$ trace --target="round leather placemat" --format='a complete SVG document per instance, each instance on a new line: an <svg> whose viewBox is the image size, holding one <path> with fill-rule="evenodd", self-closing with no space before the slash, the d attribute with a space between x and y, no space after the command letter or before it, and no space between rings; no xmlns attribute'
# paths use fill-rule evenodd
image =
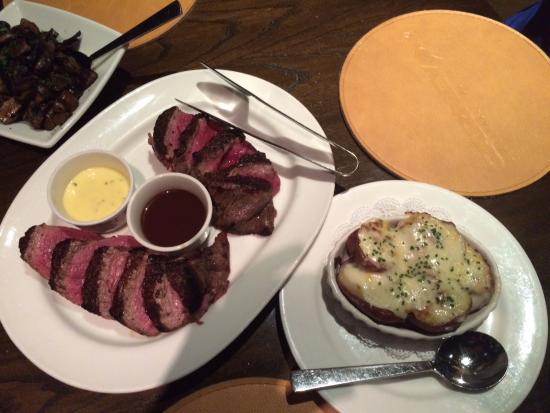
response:
<svg viewBox="0 0 550 413"><path fill-rule="evenodd" d="M292 413L336 413L336 411L325 402L315 393L291 394L290 385L288 381L269 378L244 378L227 381L204 388L184 398L166 410L165 413L203 413L226 412L273 413L287 412Z"/></svg>
<svg viewBox="0 0 550 413"><path fill-rule="evenodd" d="M358 143L379 163L402 178L435 184L466 195L479 196L506 193L526 186L545 175L550 169L550 59L536 46L522 35L502 24L484 17L461 12L437 10L406 14L387 21L370 31L352 48L343 66L340 79L340 101L345 118Z"/></svg>
<svg viewBox="0 0 550 413"><path fill-rule="evenodd" d="M127 31L148 17L172 2L172 0L106 0L102 1L92 0L31 0L33 1L64 10L93 20L122 33ZM179 0L183 12L181 16L173 20L137 39L128 44L130 48L135 47L150 41L160 36L174 26L191 8L196 0ZM4 5L8 4L13 0L3 0Z"/></svg>

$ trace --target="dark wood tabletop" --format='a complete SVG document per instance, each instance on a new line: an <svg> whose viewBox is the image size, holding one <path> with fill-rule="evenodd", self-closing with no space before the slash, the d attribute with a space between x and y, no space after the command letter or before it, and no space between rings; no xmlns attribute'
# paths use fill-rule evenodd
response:
<svg viewBox="0 0 550 413"><path fill-rule="evenodd" d="M44 150L0 137L0 217L4 215L16 195L37 168L68 138L101 110L138 86L168 74L200 67L198 61L205 61L216 67L243 72L265 79L291 93L311 111L321 124L326 134L354 151L360 157L360 168L351 178L337 178L337 192L368 182L397 178L378 165L358 146L347 128L340 110L338 95L338 84L341 67L349 50L367 31L389 18L408 12L425 9L455 9L495 18L496 14L485 1L465 0L404 0L400 1L380 0L283 0L198 0L188 16L163 36L145 45L128 51L102 93L82 118L54 148ZM245 330L220 354L197 371L170 384L150 390L131 394L100 394L71 387L47 375L30 362L9 339L4 329L0 329L0 412L70 411L89 412L154 412L164 410L183 397L201 388L230 379L246 377L268 377L286 379L296 365L285 338L279 312L278 297L274 296ZM537 271L546 298L550 296L550 179L548 175L526 188L504 195L472 199L505 225L525 250ZM541 412L550 407L550 360L547 353L541 372L532 390L517 411L522 412Z"/></svg>

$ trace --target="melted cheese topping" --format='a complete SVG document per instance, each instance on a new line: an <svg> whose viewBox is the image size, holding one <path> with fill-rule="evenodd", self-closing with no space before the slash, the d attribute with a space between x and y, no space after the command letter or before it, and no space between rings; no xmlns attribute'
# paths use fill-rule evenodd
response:
<svg viewBox="0 0 550 413"><path fill-rule="evenodd" d="M440 326L456 320L460 320L470 313L484 306L489 301L493 291L493 282L490 268L482 255L463 238L452 223L444 222L424 213L410 213L406 219L398 221L373 220L362 225L357 234L360 249L376 270L370 271L356 263L348 261L341 266L338 275L339 281L349 293L372 306L390 311L403 320L411 313L421 322L434 326Z"/></svg>
<svg viewBox="0 0 550 413"><path fill-rule="evenodd" d="M69 183L65 189L62 201L64 209L72 219L80 221L95 221L106 217L112 214L122 205L129 193L129 183L125 176L115 169L104 167L92 167L79 172Z"/></svg>

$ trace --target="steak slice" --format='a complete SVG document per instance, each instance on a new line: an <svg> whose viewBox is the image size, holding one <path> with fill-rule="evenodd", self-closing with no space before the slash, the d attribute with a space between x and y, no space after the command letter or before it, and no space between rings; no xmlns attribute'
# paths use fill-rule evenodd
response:
<svg viewBox="0 0 550 413"><path fill-rule="evenodd" d="M153 133L149 140L157 157L169 170L174 156L180 145L180 137L182 133L190 124L193 119L193 115L180 111L175 105L162 113L156 120Z"/></svg>
<svg viewBox="0 0 550 413"><path fill-rule="evenodd" d="M183 261L171 261L165 256L150 256L143 286L143 296L146 310L156 328L161 331L171 331L196 320L192 314L201 304L204 294L205 287L199 284L199 280L187 263Z"/></svg>
<svg viewBox="0 0 550 413"><path fill-rule="evenodd" d="M203 148L223 129L224 126L200 114L195 116L197 123L193 135L187 138L187 142L185 147L185 151L179 151L177 156L172 164L171 169L174 171L190 174L193 164L193 154L199 151Z"/></svg>
<svg viewBox="0 0 550 413"><path fill-rule="evenodd" d="M124 271L119 281L110 312L113 317L127 327L141 334L148 336L154 336L159 334L159 330L155 326L146 311L144 306L143 291L143 283L146 272L149 253L144 249L136 249L131 251Z"/></svg>
<svg viewBox="0 0 550 413"><path fill-rule="evenodd" d="M273 197L280 191L280 180L279 176L273 167L271 162L263 152L256 152L255 154L243 156L238 162L238 163L232 166L227 173L227 176L248 176L266 180L271 183Z"/></svg>
<svg viewBox="0 0 550 413"><path fill-rule="evenodd" d="M237 142L244 142L244 134L239 132L227 129L220 132L203 148L193 154L192 171L192 176L200 176L217 171L227 151Z"/></svg>
<svg viewBox="0 0 550 413"><path fill-rule="evenodd" d="M228 288L229 284L228 278L230 273L230 248L226 232L221 232L217 236L214 242L210 247L201 249L200 253L195 256L190 258L188 262L190 267L194 272L199 280L199 285L205 285L205 294L200 305L193 314L193 315L198 322L204 314L208 310L209 306L225 294Z"/></svg>
<svg viewBox="0 0 550 413"><path fill-rule="evenodd" d="M263 179L245 176L239 176L227 177L218 175L214 176L207 175L204 179L204 183L211 196L214 208L213 215L213 222L215 226L225 231L232 232L237 224L251 219L258 215L272 199L272 191L271 184Z"/></svg>
<svg viewBox="0 0 550 413"><path fill-rule="evenodd" d="M124 269L130 253L128 248L116 247L108 247L104 246L96 249L86 271L84 284L82 288L82 307L87 310L108 319L112 318L110 311L117 286Z"/></svg>
<svg viewBox="0 0 550 413"><path fill-rule="evenodd" d="M70 301L78 305L82 305L82 289L84 282L87 268L96 249L104 246L137 247L140 245L132 236L115 236L113 237L90 241L66 240L59 244L54 250L52 257L52 263L51 274L49 282L52 289L57 292Z"/></svg>
<svg viewBox="0 0 550 413"><path fill-rule="evenodd" d="M26 262L43 277L46 279L50 278L52 256L55 246L60 242L66 239L89 240L94 240L102 238L98 234L88 231L66 227L52 226L45 224L30 227L19 241L19 247L21 258Z"/></svg>
<svg viewBox="0 0 550 413"><path fill-rule="evenodd" d="M219 169L225 169L237 163L243 156L247 155L251 155L257 152L257 151L249 142L245 141L236 141L226 153L220 164Z"/></svg>
<svg viewBox="0 0 550 413"><path fill-rule="evenodd" d="M271 235L274 229L274 221L277 213L272 201L270 201L262 210L259 214L249 220L236 223L233 227L232 232L236 234L255 234L267 236L267 235Z"/></svg>

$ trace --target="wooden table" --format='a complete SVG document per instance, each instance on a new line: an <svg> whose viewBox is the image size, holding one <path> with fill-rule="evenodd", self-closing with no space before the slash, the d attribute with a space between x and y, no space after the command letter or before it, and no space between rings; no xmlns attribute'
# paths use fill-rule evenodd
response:
<svg viewBox="0 0 550 413"><path fill-rule="evenodd" d="M356 145L343 120L338 101L338 82L340 70L347 53L356 41L371 28L389 18L407 12L431 8L455 9L495 17L495 13L485 1L463 0L443 0L431 1L409 0L396 1L380 0L331 0L317 1L233 0L215 1L199 0L188 16L164 36L144 46L128 51L108 85L94 104L61 143L102 109L138 86L170 73L197 68L199 59L218 67L244 72L263 78L285 89L301 101L317 118L327 134L357 153L361 162L359 170L350 178L337 180L337 192L367 182L395 178L375 163ZM23 356L10 340L2 328L0 335L0 411L76 411L84 412L107 411L161 411L195 390L229 379L244 377L269 377L286 379L296 364L285 340L278 308L278 299L276 295L242 334L219 355L201 369L171 384L135 394L109 395L78 390L49 377ZM505 225L525 249L539 275L546 297L550 297L550 262L548 251L550 244L550 175L526 188L506 195L473 199ZM44 150L1 138L0 143L0 213L2 217L19 190L35 170L56 148ZM547 353L544 365L535 386L517 411L522 412L541 412L550 406L550 359Z"/></svg>

